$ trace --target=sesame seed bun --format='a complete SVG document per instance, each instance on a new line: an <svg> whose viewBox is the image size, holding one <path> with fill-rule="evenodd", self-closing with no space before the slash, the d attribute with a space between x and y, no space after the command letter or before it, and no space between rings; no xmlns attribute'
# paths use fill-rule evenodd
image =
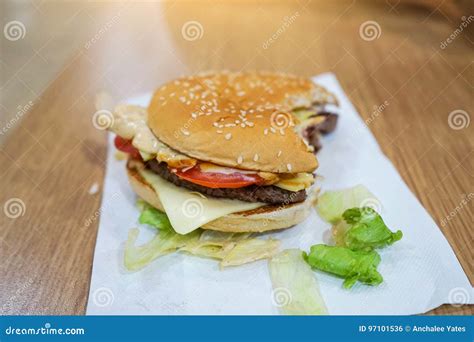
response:
<svg viewBox="0 0 474 342"><path fill-rule="evenodd" d="M334 96L308 79L284 74L256 72L241 73L219 72L181 78L164 85L156 91L148 108L148 125L156 136L163 142L175 150L197 159L221 165L244 169L279 173L312 172L318 167L317 159L305 143L294 130L294 118L289 112L294 108L309 107L318 103L336 103Z"/></svg>
<svg viewBox="0 0 474 342"><path fill-rule="evenodd" d="M304 202L286 205L270 205L251 210L225 215L202 226L201 228L211 230L234 233L245 232L262 232L287 228L297 224L306 219L310 213L312 206L316 200L317 190L313 188ZM157 194L150 184L131 166L127 164L127 174L132 188L138 196L151 205L159 210L164 211L163 206Z"/></svg>

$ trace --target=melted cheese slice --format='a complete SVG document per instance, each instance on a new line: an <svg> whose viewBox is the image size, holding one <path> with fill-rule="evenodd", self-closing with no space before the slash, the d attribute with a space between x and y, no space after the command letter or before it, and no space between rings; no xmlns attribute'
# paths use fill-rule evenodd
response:
<svg viewBox="0 0 474 342"><path fill-rule="evenodd" d="M208 198L200 193L176 186L150 171L142 169L138 172L152 187L157 193L171 224L176 232L180 234L187 234L197 229L203 225L220 217L237 212L251 210L266 205L263 203L253 203L227 199L222 199Z"/></svg>

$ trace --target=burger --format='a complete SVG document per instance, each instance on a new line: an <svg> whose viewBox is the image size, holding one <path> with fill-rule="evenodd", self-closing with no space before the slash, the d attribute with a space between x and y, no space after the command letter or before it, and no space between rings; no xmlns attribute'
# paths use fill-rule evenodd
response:
<svg viewBox="0 0 474 342"><path fill-rule="evenodd" d="M110 128L116 135L115 144L118 149L128 154L127 173L132 188L140 198L166 214L175 231L180 234L187 234L199 228L225 232L260 232L291 227L307 218L318 194L314 183L318 163L315 153L321 146L319 137L334 130L338 116L327 109L338 104L335 96L309 79L286 74L263 72L223 72L203 73L177 79L161 86L155 91L148 108L126 104L118 105L113 113L113 123Z"/></svg>

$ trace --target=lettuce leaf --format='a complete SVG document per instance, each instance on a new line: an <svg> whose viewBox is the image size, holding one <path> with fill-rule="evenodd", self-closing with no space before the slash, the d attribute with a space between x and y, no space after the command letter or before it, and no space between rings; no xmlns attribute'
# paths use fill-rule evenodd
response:
<svg viewBox="0 0 474 342"><path fill-rule="evenodd" d="M378 253L374 251L353 251L346 247L330 246L319 244L311 247L309 254L304 253L304 258L312 268L337 275L345 279L343 286L345 288L350 288L358 281L370 285L379 285L383 280L383 278L377 269L381 259Z"/></svg>
<svg viewBox="0 0 474 342"><path fill-rule="evenodd" d="M323 315L328 314L328 310L320 292L318 283L311 269L302 257L302 251L298 249L289 249L281 252L269 260L268 265L273 288L272 297L273 303L280 308L283 314L292 315Z"/></svg>
<svg viewBox="0 0 474 342"><path fill-rule="evenodd" d="M340 221L345 210L355 207L359 207L368 202L374 202L378 203L378 201L374 195L363 185L357 185L357 186L350 188L337 191L327 191L318 198L317 209L319 215L326 221L335 224Z"/></svg>
<svg viewBox="0 0 474 342"><path fill-rule="evenodd" d="M169 231L173 229L169 220L166 214L151 206L147 204L145 204L141 213L139 217L139 223L149 225L159 230L164 230Z"/></svg>
<svg viewBox="0 0 474 342"><path fill-rule="evenodd" d="M341 227L335 229L341 233L344 229L345 231L343 239L336 237L336 244L340 246L345 246L353 250L365 250L369 251L375 248L381 248L392 244L402 238L403 233L399 230L394 233L387 227L382 218L376 211L369 207L364 207L362 208L353 208L346 210L343 214L343 218L346 224L343 229L340 224L337 224Z"/></svg>

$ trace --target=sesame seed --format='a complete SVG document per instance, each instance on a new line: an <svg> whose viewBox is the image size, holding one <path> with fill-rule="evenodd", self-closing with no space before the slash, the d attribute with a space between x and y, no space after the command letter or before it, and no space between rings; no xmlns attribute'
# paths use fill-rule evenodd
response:
<svg viewBox="0 0 474 342"><path fill-rule="evenodd" d="M183 135L188 136L191 134L187 131L183 130L182 130Z"/></svg>
<svg viewBox="0 0 474 342"><path fill-rule="evenodd" d="M282 153L282 151L280 150L277 155L277 157L280 157Z"/></svg>
<svg viewBox="0 0 474 342"><path fill-rule="evenodd" d="M216 131L218 134L222 134L224 132L222 130L218 130Z"/></svg>
<svg viewBox="0 0 474 342"><path fill-rule="evenodd" d="M264 135L268 135L268 129L264 129Z"/></svg>
<svg viewBox="0 0 474 342"><path fill-rule="evenodd" d="M239 156L237 160L237 163L240 164L243 162L243 157L241 156Z"/></svg>
<svg viewBox="0 0 474 342"><path fill-rule="evenodd" d="M291 164L287 164L287 168L289 172L290 171L292 170L292 165Z"/></svg>
<svg viewBox="0 0 474 342"><path fill-rule="evenodd" d="M258 154L255 154L253 159L256 163L257 162L259 158Z"/></svg>
<svg viewBox="0 0 474 342"><path fill-rule="evenodd" d="M232 138L232 134L231 133L227 133L225 136L226 141L227 140L230 140Z"/></svg>

